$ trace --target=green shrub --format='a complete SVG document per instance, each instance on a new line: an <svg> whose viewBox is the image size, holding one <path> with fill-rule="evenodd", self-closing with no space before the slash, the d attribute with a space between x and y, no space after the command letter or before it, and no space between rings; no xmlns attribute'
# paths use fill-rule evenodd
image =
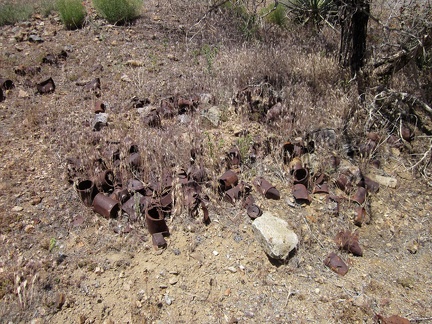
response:
<svg viewBox="0 0 432 324"><path fill-rule="evenodd" d="M57 8L60 14L60 18L67 29L74 29L81 28L84 23L86 15L86 11L84 6L81 0L57 0Z"/></svg>
<svg viewBox="0 0 432 324"><path fill-rule="evenodd" d="M131 21L139 16L142 5L142 0L93 0L93 4L100 15L104 17L109 23L116 24L122 24Z"/></svg>
<svg viewBox="0 0 432 324"><path fill-rule="evenodd" d="M274 4L270 4L269 6L265 8L262 12L262 16L264 16L266 21L270 23L274 24L280 27L286 27L287 23L287 11L286 6L279 4L275 7L274 8Z"/></svg>
<svg viewBox="0 0 432 324"><path fill-rule="evenodd" d="M48 17L49 15L57 10L55 0L42 0L40 4L40 8L41 12L44 17Z"/></svg>
<svg viewBox="0 0 432 324"><path fill-rule="evenodd" d="M33 11L33 7L28 4L17 4L7 3L5 4L0 4L0 26L17 23L16 22L25 20L29 18Z"/></svg>

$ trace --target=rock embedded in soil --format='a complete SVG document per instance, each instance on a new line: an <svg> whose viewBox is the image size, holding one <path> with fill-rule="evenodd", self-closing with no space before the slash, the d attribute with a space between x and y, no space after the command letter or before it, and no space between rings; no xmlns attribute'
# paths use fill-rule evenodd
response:
<svg viewBox="0 0 432 324"><path fill-rule="evenodd" d="M60 310L63 306L65 303L66 298L64 293L57 293L55 299L56 297L55 302L55 304L56 308Z"/></svg>
<svg viewBox="0 0 432 324"><path fill-rule="evenodd" d="M212 126L216 127L220 124L220 120L222 115L221 111L218 106L213 106L209 108L202 111L202 115L210 125L208 126Z"/></svg>
<svg viewBox="0 0 432 324"><path fill-rule="evenodd" d="M298 237L290 228L288 224L285 220L275 217L269 212L264 212L262 216L254 220L252 226L256 238L266 254L273 259L283 260L287 258L289 254L298 244Z"/></svg>
<svg viewBox="0 0 432 324"><path fill-rule="evenodd" d="M397 187L398 183L397 179L392 177L377 175L372 175L374 174L370 175L370 178L375 181L379 184L388 187L393 188L393 189Z"/></svg>

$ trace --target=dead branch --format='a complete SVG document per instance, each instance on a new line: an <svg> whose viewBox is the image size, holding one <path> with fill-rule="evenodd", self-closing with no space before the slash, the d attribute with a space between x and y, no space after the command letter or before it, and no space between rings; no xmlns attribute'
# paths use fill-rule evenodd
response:
<svg viewBox="0 0 432 324"><path fill-rule="evenodd" d="M431 31L429 31L429 34L424 35L423 39L418 41L416 45L408 49L403 49L389 57L381 59L373 64L374 69L373 74L379 78L382 78L386 76L391 75L397 72L407 65L410 61L419 57L424 53L432 48L432 38Z"/></svg>
<svg viewBox="0 0 432 324"><path fill-rule="evenodd" d="M378 93L375 97L375 101L380 100L386 98L391 98L392 102L398 100L404 103L405 103L411 107L419 106L420 107L426 112L430 114L432 117L432 109L428 104L414 96L408 93L395 91L393 90L386 89Z"/></svg>
<svg viewBox="0 0 432 324"><path fill-rule="evenodd" d="M432 142L429 148L423 155L420 160L415 163L415 164L408 168L408 170L412 170L414 169L424 161L430 154L432 150Z"/></svg>

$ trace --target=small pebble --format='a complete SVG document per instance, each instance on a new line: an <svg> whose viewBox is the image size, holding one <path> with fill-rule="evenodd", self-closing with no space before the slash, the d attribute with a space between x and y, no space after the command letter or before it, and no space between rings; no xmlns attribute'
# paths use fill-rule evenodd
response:
<svg viewBox="0 0 432 324"><path fill-rule="evenodd" d="M244 315L247 317L252 318L254 317L254 313L249 311L245 311Z"/></svg>
<svg viewBox="0 0 432 324"><path fill-rule="evenodd" d="M33 231L34 227L33 225L26 225L24 229L25 232L28 233L32 231Z"/></svg>
<svg viewBox="0 0 432 324"><path fill-rule="evenodd" d="M220 252L214 251L213 250L213 255L217 256L219 253Z"/></svg>
<svg viewBox="0 0 432 324"><path fill-rule="evenodd" d="M42 199L41 197L35 197L31 199L30 204L32 205L36 205L40 203Z"/></svg>
<svg viewBox="0 0 432 324"><path fill-rule="evenodd" d="M179 280L175 277L174 277L170 279L169 282L170 285L175 285L178 281Z"/></svg>
<svg viewBox="0 0 432 324"><path fill-rule="evenodd" d="M180 250L176 248L174 248L173 251L173 253L177 256L181 254Z"/></svg>
<svg viewBox="0 0 432 324"><path fill-rule="evenodd" d="M23 210L23 207L19 206L14 206L12 209L13 212L18 212Z"/></svg>
<svg viewBox="0 0 432 324"><path fill-rule="evenodd" d="M228 267L227 270L228 270L232 273L236 273L237 271L237 269L235 267L231 266L232 267Z"/></svg>
<svg viewBox="0 0 432 324"><path fill-rule="evenodd" d="M165 295L165 301L167 305L171 305L173 300L172 301L172 297L171 299L168 295Z"/></svg>
<svg viewBox="0 0 432 324"><path fill-rule="evenodd" d="M57 309L61 309L65 302L66 298L65 294L63 293L58 293L56 296L55 304Z"/></svg>

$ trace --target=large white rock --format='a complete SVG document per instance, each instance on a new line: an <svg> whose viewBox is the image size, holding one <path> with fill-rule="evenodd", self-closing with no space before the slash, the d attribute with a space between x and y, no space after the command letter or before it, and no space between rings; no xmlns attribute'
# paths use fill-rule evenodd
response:
<svg viewBox="0 0 432 324"><path fill-rule="evenodd" d="M276 217L268 212L264 212L261 217L255 219L252 224L253 230L258 241L267 255L272 258L283 260L287 258L289 254L298 244L298 237L290 228L286 221Z"/></svg>

